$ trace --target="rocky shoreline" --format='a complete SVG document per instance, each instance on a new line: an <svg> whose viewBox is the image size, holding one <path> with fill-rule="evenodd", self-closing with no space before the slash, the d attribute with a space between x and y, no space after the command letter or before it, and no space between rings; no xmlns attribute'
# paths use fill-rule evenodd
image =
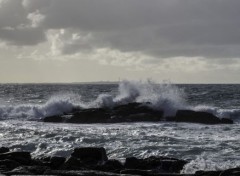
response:
<svg viewBox="0 0 240 176"><path fill-rule="evenodd" d="M233 120L226 118L220 118L210 113L201 111L185 110L178 110L175 116L165 116L163 110L156 110L152 108L150 103L146 102L147 103L132 103L121 105L111 108L100 108L78 109L74 109L70 112L60 115L50 116L43 118L43 122L66 123L111 123L134 122L154 122L167 121L178 122L197 123L213 125L216 124L233 124Z"/></svg>
<svg viewBox="0 0 240 176"><path fill-rule="evenodd" d="M159 156L152 156L147 158L141 159L133 157L126 158L124 164L117 160L109 159L104 148L87 147L81 148L75 148L71 155L67 158L55 156L38 157L36 158L32 157L30 152L22 151L10 151L8 148L2 147L0 149L0 175L57 175L74 176L72 175L81 176L240 176L240 167L221 171L198 171L194 174L182 174L180 173L184 166L188 162L184 160Z"/></svg>

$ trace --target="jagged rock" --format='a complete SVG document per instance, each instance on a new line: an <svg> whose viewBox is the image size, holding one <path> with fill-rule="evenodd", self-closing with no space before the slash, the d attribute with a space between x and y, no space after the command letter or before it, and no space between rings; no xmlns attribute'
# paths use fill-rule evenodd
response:
<svg viewBox="0 0 240 176"><path fill-rule="evenodd" d="M101 148L88 147L84 147L82 148L75 148L73 153L70 155L72 156L80 159L84 164L88 165L92 165L102 163L108 160L105 149L101 147Z"/></svg>
<svg viewBox="0 0 240 176"><path fill-rule="evenodd" d="M4 147L0 147L0 155L2 153L6 153L10 151L9 148Z"/></svg>
<svg viewBox="0 0 240 176"><path fill-rule="evenodd" d="M187 162L183 160L180 160L171 158L163 157L158 157L153 156L143 159L138 159L134 157L126 158L125 164L125 168L129 169L146 170L158 170L159 172L178 173L183 169L183 167Z"/></svg>
<svg viewBox="0 0 240 176"><path fill-rule="evenodd" d="M0 155L0 160L4 160L7 159L16 161L21 164L26 165L32 164L30 163L32 162L30 152L26 152L22 151L23 152L9 152L1 154Z"/></svg>
<svg viewBox="0 0 240 176"><path fill-rule="evenodd" d="M60 167L65 161L66 159L63 157L53 156L52 158L51 156L50 163L50 167L54 169L56 169Z"/></svg>
<svg viewBox="0 0 240 176"><path fill-rule="evenodd" d="M175 121L178 122L188 122L195 123L212 124L218 124L222 123L221 119L210 113L206 112L198 111L200 112L189 110L178 110L175 117Z"/></svg>

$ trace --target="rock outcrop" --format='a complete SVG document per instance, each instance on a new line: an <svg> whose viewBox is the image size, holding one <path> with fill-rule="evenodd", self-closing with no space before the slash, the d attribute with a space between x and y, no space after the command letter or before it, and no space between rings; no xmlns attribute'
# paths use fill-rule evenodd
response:
<svg viewBox="0 0 240 176"><path fill-rule="evenodd" d="M155 110L151 108L149 103L128 103L130 104L120 105L113 108L99 108L79 109L75 109L71 112L63 115L59 115L51 116L43 118L43 122L64 123L78 123L82 124L89 123L87 124L96 123L111 123L134 122L158 122L168 120L166 121L181 122L193 123L212 124L210 125L217 124L232 124L233 122L231 119L223 118L222 119L210 113L201 111L185 110L178 110L175 116L169 117L164 118L164 110Z"/></svg>

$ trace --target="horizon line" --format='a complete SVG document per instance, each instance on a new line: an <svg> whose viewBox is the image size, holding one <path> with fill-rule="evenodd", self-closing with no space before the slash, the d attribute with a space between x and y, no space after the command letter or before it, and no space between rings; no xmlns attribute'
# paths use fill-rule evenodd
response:
<svg viewBox="0 0 240 176"><path fill-rule="evenodd" d="M86 81L80 82L82 81L77 81L75 82L0 82L0 84L117 84L123 81ZM214 85L215 83L215 85L228 84L236 84L234 85L240 84L240 83L218 83L220 82L213 83L215 82L211 83L191 83L175 82L168 82L166 83L173 84L183 84L187 85L190 84L210 84ZM157 85L158 84L163 84L166 82L160 82L160 83L155 81ZM131 79L130 81L132 81Z"/></svg>

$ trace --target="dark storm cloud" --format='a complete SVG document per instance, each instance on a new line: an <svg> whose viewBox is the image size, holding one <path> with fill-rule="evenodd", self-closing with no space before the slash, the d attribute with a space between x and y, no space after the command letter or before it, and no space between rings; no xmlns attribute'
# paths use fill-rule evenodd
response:
<svg viewBox="0 0 240 176"><path fill-rule="evenodd" d="M35 33L29 37L21 36L21 32L12 35L0 30L0 37L5 40L15 41L15 44L26 44L30 43L35 44L44 40L43 33L50 29L69 29L90 34L94 37L89 41L74 40L65 44L62 51L66 54L72 54L83 50L95 48L108 47L125 52L139 51L143 53L160 57L191 56L198 56L219 58L232 57L239 57L240 43L240 0L138 0L47 0L24 0L20 5L18 1L8 1L13 4L8 6L19 12L19 16L8 14L4 16L0 16L0 27L15 27L20 24L25 24L29 23L29 18L27 21L27 14L37 11L45 17L39 28L33 29ZM5 13L9 12L5 8Z"/></svg>

